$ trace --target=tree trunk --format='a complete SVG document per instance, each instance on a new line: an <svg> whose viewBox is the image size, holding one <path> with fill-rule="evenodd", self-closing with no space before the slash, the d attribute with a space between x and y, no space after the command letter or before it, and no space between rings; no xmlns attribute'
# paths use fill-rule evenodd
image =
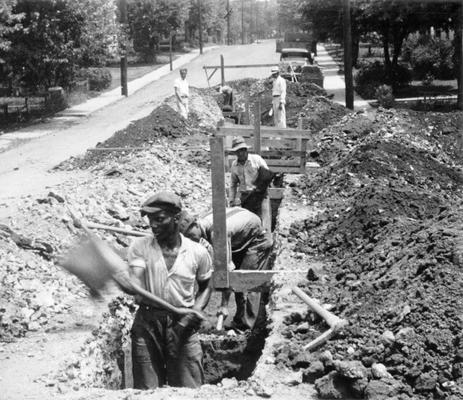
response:
<svg viewBox="0 0 463 400"><path fill-rule="evenodd" d="M382 37L383 47L385 66L385 72L386 76L390 76L391 70L391 61L389 49L389 25L388 23L383 27L382 32Z"/></svg>

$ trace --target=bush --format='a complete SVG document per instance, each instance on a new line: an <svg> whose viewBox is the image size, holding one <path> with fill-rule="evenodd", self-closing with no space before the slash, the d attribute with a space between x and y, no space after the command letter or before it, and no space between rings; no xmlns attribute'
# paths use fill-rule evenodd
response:
<svg viewBox="0 0 463 400"><path fill-rule="evenodd" d="M369 99L374 98L376 90L383 82L382 81L385 74L384 71L384 66L378 61L371 63L361 63L359 69L354 78L356 91L363 97Z"/></svg>
<svg viewBox="0 0 463 400"><path fill-rule="evenodd" d="M376 91L375 96L380 106L385 108L389 108L393 107L395 100L392 89L392 87L387 85L382 85L378 87Z"/></svg>
<svg viewBox="0 0 463 400"><path fill-rule="evenodd" d="M405 60L410 62L415 78L421 80L425 78L428 73L433 75L437 79L454 79L454 69L453 56L454 50L451 41L429 36L421 36L413 35L406 40L403 55Z"/></svg>
<svg viewBox="0 0 463 400"><path fill-rule="evenodd" d="M111 85L112 77L110 70L107 68L86 68L79 71L79 77L88 80L90 90L99 91L106 89Z"/></svg>
<svg viewBox="0 0 463 400"><path fill-rule="evenodd" d="M386 74L384 64L379 61L376 61L372 63L362 62L359 69L354 78L356 91L364 98L373 98L376 96L376 92L379 87L384 84L390 85L394 87L399 87L408 85L411 80L411 75L407 68L399 65L389 76Z"/></svg>

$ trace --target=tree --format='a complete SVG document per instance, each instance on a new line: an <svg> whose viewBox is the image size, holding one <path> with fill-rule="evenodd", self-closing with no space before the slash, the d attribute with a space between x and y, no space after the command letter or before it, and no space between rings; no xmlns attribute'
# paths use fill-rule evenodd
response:
<svg viewBox="0 0 463 400"><path fill-rule="evenodd" d="M146 61L154 61L156 56L157 50L160 40L164 37L169 37L171 31L176 30L182 27L187 17L188 9L188 0L178 0L174 2L169 0L136 0L128 3L128 14L129 36L133 41L134 50L141 54Z"/></svg>
<svg viewBox="0 0 463 400"><path fill-rule="evenodd" d="M69 1L69 6L73 8L73 12L82 16L82 22L80 42L81 51L79 65L85 67L95 67L104 66L108 59L114 58L117 54L118 48L118 24L116 18L116 6L113 0L80 0L78 1Z"/></svg>
<svg viewBox="0 0 463 400"><path fill-rule="evenodd" d="M78 63L80 52L80 42L82 23L82 15L69 7L66 0L43 0L38 2L33 0L19 0L13 9L15 14L23 14L22 29L12 31L6 36L12 45L4 55L8 63L23 85L32 88L43 86L47 87L57 85L68 87L72 82Z"/></svg>
<svg viewBox="0 0 463 400"><path fill-rule="evenodd" d="M11 42L7 39L7 35L15 30L20 29L20 22L23 17L23 14L16 14L13 12L13 8L16 3L16 0L0 0L0 51L6 51L10 48Z"/></svg>

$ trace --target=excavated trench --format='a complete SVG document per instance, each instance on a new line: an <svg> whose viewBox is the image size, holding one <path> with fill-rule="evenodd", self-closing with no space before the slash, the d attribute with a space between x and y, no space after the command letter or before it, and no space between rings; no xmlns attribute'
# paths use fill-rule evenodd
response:
<svg viewBox="0 0 463 400"><path fill-rule="evenodd" d="M248 379L252 374L261 355L269 332L267 325L266 307L269 297L267 293L263 293L261 297L261 304L255 326L252 330L243 333L231 332L226 330L220 331L213 329L200 331L200 337L203 353L203 361L206 384L217 384L225 378L235 378L239 381ZM131 355L126 344L125 351L120 352L117 362L122 378L120 388L123 389L132 387L131 368ZM271 199L273 236L277 235L278 217L278 211L282 200L276 199ZM275 247L270 257L269 264L269 269L273 268L276 252Z"/></svg>

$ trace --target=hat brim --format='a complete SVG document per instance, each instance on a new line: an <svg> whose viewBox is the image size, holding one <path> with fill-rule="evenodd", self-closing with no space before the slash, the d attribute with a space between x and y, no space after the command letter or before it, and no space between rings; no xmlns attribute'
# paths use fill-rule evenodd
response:
<svg viewBox="0 0 463 400"><path fill-rule="evenodd" d="M234 147L232 147L231 151L235 152L241 149L249 149L249 146L247 144L243 143L238 145L237 145Z"/></svg>
<svg viewBox="0 0 463 400"><path fill-rule="evenodd" d="M169 204L163 204L159 203L159 204L148 206L143 206L140 211L142 217L146 215L154 214L160 212L160 211L164 211L172 213L177 213L181 211L179 208Z"/></svg>

